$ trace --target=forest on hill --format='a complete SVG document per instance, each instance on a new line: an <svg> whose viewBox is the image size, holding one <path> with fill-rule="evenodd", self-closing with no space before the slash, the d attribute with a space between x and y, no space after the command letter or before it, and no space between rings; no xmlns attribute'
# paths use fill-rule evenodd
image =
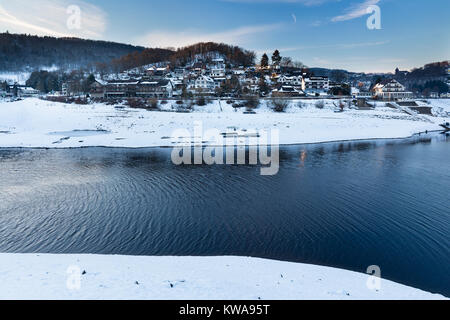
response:
<svg viewBox="0 0 450 320"><path fill-rule="evenodd" d="M190 62L198 55L205 55L209 53L217 53L225 58L227 62L237 65L247 67L254 65L256 56L254 52L243 49L237 46L233 46L221 43L207 42L205 43L199 43L186 47L181 48L176 51L172 56L170 61L174 66L180 65L184 65L189 62Z"/></svg>
<svg viewBox="0 0 450 320"><path fill-rule="evenodd" d="M94 66L98 63L108 63L113 60L133 52L141 52L146 48L112 42L87 40L76 38L66 38L44 37L21 34L11 34L7 32L5 33L0 33L0 71L30 71L45 67L55 67L60 69L71 70L76 69L81 67Z"/></svg>
<svg viewBox="0 0 450 320"><path fill-rule="evenodd" d="M176 50L164 49L146 49L140 52L131 53L118 59L114 59L111 63L102 65L103 70L108 71L118 72L131 69L145 65L164 61L169 62L173 67L184 66L190 62L194 62L197 58L201 57L205 60L211 59L217 55L225 58L227 62L235 65L248 67L255 63L256 53L241 48L221 43L208 42L206 43L199 43L189 46L180 48Z"/></svg>
<svg viewBox="0 0 450 320"><path fill-rule="evenodd" d="M25 71L34 71L44 68L54 67L61 70L68 70L85 69L92 70L96 69L103 72L119 72L158 62L169 62L174 66L180 66L192 61L201 56L210 57L212 53L224 57L228 62L236 65L249 66L254 64L256 53L238 47L220 43L207 42L176 49L147 48L105 41L86 40L77 38L58 38L46 36L42 37L23 34L11 34L7 32L0 34L0 71L12 72Z"/></svg>

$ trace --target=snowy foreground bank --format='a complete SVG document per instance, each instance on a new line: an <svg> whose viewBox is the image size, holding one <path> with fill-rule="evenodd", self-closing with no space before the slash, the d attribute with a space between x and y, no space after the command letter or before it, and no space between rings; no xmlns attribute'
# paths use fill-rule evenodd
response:
<svg viewBox="0 0 450 320"><path fill-rule="evenodd" d="M101 104L89 105L64 104L30 98L22 101L12 102L0 101L0 147L37 147L60 148L97 146L120 147L140 147L173 146L173 142L170 138L176 129L186 129L193 134L195 121L201 121L203 132L213 128L218 129L220 133L235 131L240 138L241 143L245 144L250 132L265 130L278 129L280 144L291 144L360 139L409 137L415 133L440 129L439 124L449 119L429 116L412 116L395 109L384 107L382 103L373 111L347 110L341 113L337 112L332 100L326 100L324 109L315 108L316 100L293 101L285 113L276 113L271 111L264 101L254 114L243 114L244 109L236 111L224 101L214 101L206 107L195 107L194 112L188 113L164 112L152 112L140 109L132 109L121 106L113 106ZM440 108L449 110L450 100L436 101ZM163 107L170 110L172 101Z"/></svg>
<svg viewBox="0 0 450 320"><path fill-rule="evenodd" d="M235 257L147 257L125 256L11 254L0 254L0 299L111 299L204 300L216 299L233 300L272 300L329 299L333 300L366 299L412 300L419 299L446 299L440 295L436 295L381 279L379 291L367 287L368 275L333 268L253 258Z"/></svg>

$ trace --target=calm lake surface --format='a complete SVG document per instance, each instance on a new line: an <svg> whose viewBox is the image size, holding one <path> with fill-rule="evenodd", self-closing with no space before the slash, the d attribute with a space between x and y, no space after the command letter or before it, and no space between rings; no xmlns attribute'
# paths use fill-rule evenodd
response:
<svg viewBox="0 0 450 320"><path fill-rule="evenodd" d="M280 147L280 170L277 176L261 176L259 166L174 166L170 157L171 149L127 149L95 148L60 150L28 149L0 149L0 252L43 253L85 253L139 255L232 255L251 256L331 266L363 272L371 265L380 265L383 278L450 296L450 138L444 135L431 134L408 139L333 143Z"/></svg>

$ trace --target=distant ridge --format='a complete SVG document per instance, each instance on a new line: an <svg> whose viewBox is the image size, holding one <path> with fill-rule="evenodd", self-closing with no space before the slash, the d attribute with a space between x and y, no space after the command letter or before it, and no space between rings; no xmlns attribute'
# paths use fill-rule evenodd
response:
<svg viewBox="0 0 450 320"><path fill-rule="evenodd" d="M0 71L30 71L35 70L41 67L54 67L64 69L77 69L81 67L93 66L98 63L107 63L114 59L116 59L133 52L141 52L146 48L142 47L105 41L87 40L76 38L58 38L46 36L43 37L23 34L11 34L7 32L5 33L0 33Z"/></svg>

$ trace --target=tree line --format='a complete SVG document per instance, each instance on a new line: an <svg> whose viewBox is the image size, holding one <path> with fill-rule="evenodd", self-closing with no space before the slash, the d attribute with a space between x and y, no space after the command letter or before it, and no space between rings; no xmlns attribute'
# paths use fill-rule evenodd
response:
<svg viewBox="0 0 450 320"><path fill-rule="evenodd" d="M77 38L58 38L46 36L42 37L24 34L13 34L6 32L0 34L0 71L29 71L53 66L62 70L74 70L82 68L86 70L108 73L112 72L116 73L146 65L165 61L170 62L173 67L183 66L194 60L197 55L208 57L207 53L216 53L222 56L230 63L247 67L253 65L256 57L255 53L236 46L231 46L226 44L210 42L200 43L176 49L147 48L105 41L86 40Z"/></svg>
<svg viewBox="0 0 450 320"><path fill-rule="evenodd" d="M44 67L50 67L54 66L60 69L71 70L83 67L93 67L98 63L108 63L113 60L133 52L142 52L145 48L111 42L87 40L76 38L59 38L44 36L44 37L21 34L11 34L7 32L5 33L0 33L0 70L5 71L17 71L34 70Z"/></svg>
<svg viewBox="0 0 450 320"><path fill-rule="evenodd" d="M200 56L204 62L210 62L216 54L225 58L228 63L235 65L247 67L254 65L256 55L254 52L242 49L242 48L221 43L207 42L203 43L199 43L177 49L146 49L140 52L134 52L120 58L114 59L111 63L99 64L99 69L105 72L119 72L159 62L168 62L173 67L181 67L195 61Z"/></svg>

